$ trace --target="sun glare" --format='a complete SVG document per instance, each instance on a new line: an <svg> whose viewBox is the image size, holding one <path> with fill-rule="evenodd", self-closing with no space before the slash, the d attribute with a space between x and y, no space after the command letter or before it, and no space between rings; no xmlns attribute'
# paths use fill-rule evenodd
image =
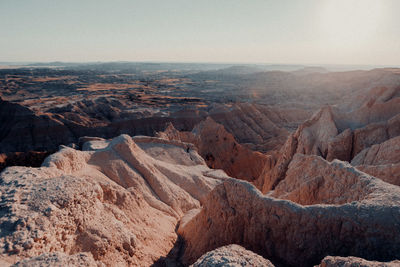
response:
<svg viewBox="0 0 400 267"><path fill-rule="evenodd" d="M383 7L382 1L376 0L326 0L324 3L321 14L321 30L323 34L323 38L332 45L337 46L351 47L353 48L368 42L374 41L376 33L382 19Z"/></svg>

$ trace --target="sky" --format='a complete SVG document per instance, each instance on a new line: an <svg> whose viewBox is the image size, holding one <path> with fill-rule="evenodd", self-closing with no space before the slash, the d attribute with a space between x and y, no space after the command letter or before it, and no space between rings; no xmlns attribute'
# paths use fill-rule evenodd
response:
<svg viewBox="0 0 400 267"><path fill-rule="evenodd" d="M293 64L321 64L400 65L400 0L196 0L108 0L0 0L0 62L40 62L63 61L70 62L109 61L196 62Z"/></svg>

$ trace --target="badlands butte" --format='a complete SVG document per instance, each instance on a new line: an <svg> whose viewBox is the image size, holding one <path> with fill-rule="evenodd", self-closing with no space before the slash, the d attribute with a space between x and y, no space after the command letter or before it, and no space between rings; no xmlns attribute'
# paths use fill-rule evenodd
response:
<svg viewBox="0 0 400 267"><path fill-rule="evenodd" d="M68 64L57 62L45 65L38 64L0 69L0 266L347 266L400 266L400 69L386 68L367 70L333 71L318 67L260 65L175 64L129 63Z"/></svg>

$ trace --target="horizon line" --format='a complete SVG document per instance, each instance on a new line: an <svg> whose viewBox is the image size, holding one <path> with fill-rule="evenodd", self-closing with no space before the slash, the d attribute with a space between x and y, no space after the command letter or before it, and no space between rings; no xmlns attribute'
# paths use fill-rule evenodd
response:
<svg viewBox="0 0 400 267"><path fill-rule="evenodd" d="M273 65L294 66L354 66L358 66L369 67L373 66L378 67L393 67L400 68L400 63L399 65L389 64L362 64L340 63L342 64L334 63L284 63L262 62L241 62L229 61L225 62L215 61L182 61L144 60L116 60L104 61L100 60L94 61L71 61L55 60L50 61L0 61L0 64L16 64L14 65L39 64L63 63L70 64L91 64L114 63L139 63L162 64L204 64L227 65L264 65L269 66Z"/></svg>

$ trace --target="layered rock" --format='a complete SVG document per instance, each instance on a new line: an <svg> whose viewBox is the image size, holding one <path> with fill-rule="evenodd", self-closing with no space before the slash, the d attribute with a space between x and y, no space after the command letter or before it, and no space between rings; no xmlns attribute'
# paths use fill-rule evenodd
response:
<svg viewBox="0 0 400 267"><path fill-rule="evenodd" d="M313 117L304 123L290 136L282 147L274 160L276 163L270 168L265 168L259 180L256 184L265 193L275 188L285 177L287 168L295 153L299 153L309 155L318 155L330 161L338 159L350 162L354 158L363 150L377 144L379 144L400 135L400 97L393 97L385 102L368 105L354 111L348 112L343 112L334 107L325 107L313 115ZM388 180L390 175L398 170L398 166L390 165L387 169L387 174L383 174L384 170L380 167L368 167L368 172ZM386 157L399 158L399 152L394 147L388 148L385 153L390 153ZM367 167L359 167L366 171ZM386 152L391 149L393 152Z"/></svg>
<svg viewBox="0 0 400 267"><path fill-rule="evenodd" d="M56 151L60 145L65 145L79 142L79 137L90 136L94 136L106 138L111 138L121 134L138 135L142 134L153 136L156 132L165 129L166 123L173 122L180 129L190 129L204 118L200 115L193 112L171 113L169 117L162 114L146 114L148 116L132 114L118 114L118 118L110 120L96 120L90 117L86 117L77 111L66 114L54 114L50 112L44 113L36 113L28 108L21 105L0 99L0 153L13 152L44 151Z"/></svg>
<svg viewBox="0 0 400 267"><path fill-rule="evenodd" d="M237 245L229 245L227 246L221 247L207 253L200 257L191 267L203 267L226 266L244 266L271 267L275 266L271 262L256 254Z"/></svg>
<svg viewBox="0 0 400 267"><path fill-rule="evenodd" d="M236 141L232 134L228 133L222 125L217 123L209 117L205 120L195 126L191 132L177 131L171 123L164 132L158 133L158 136L172 140L177 140L192 143L197 147L199 153L205 160L208 166L214 169L223 169L229 176L250 181L254 181L259 177L266 165L271 165L271 156L263 154L259 152L255 152L240 144Z"/></svg>
<svg viewBox="0 0 400 267"><path fill-rule="evenodd" d="M59 144L68 144L74 142L74 136L70 129L58 120L53 118L47 114L37 115L26 107L6 101L3 101L0 97L0 152L16 152L39 151L55 151Z"/></svg>
<svg viewBox="0 0 400 267"><path fill-rule="evenodd" d="M254 73L248 76L249 82L243 91L256 103L285 104L274 108L252 103L233 103L242 96L237 91L233 100L211 98L204 102L191 98L176 97L155 93L162 90L147 87L144 94L131 94L131 88L114 99L113 93L84 99L76 93L73 98L38 100L33 98L23 102L32 109L0 99L0 152L55 149L61 144L75 143L82 151L66 147L46 159L41 168L11 167L0 174L0 266L18 262L16 266L76 265L93 266L178 264L183 251L183 263L204 266L220 264L260 265L265 266L272 264L254 252L266 257L279 266L310 266L321 262L321 266L382 264L366 260L388 261L400 258L400 190L396 185L400 185L400 91L398 70L375 70L371 72L308 74L296 75L282 72ZM111 140L104 139L121 133L151 135L163 129L169 121L169 127L159 135L165 139L138 136L134 138L125 135ZM262 195L252 184L227 177L224 171L208 169L220 168L230 175L256 184L267 195ZM334 104L315 113L307 122L301 122L323 103ZM200 104L190 109L178 111L183 102ZM368 259L331 257L325 255L358 256ZM11 158L9 154L0 158L8 166ZM91 89L99 90L112 84L104 84ZM183 241L176 234L177 229L186 242L185 251ZM210 251L215 248L234 243L244 246L231 245ZM67 99L72 101L66 105L59 105ZM251 149L269 153L264 155ZM37 158L34 154L27 162Z"/></svg>
<svg viewBox="0 0 400 267"><path fill-rule="evenodd" d="M325 107L317 113L309 120L300 126L297 131L296 134L298 144L296 150L297 153L312 154L321 156L325 158L328 154L329 140L337 136L338 134L338 130L335 124L333 117L332 111L330 107Z"/></svg>
<svg viewBox="0 0 400 267"><path fill-rule="evenodd" d="M295 266L308 266L319 263L326 255L352 255L382 261L393 260L400 257L400 231L397 226L400 221L400 207L399 188L371 177L357 179L361 184L368 180L373 185L371 189L368 185L359 190L363 192L358 200L348 196L349 203L338 205L317 205L303 206L287 200L282 200L262 195L252 184L234 179L227 179L210 193L202 209L193 212L183 219L178 231L187 241L183 259L188 263L192 263L204 253L217 247L229 244L239 244L270 260L276 265ZM349 168L348 173L355 170Z"/></svg>
<svg viewBox="0 0 400 267"><path fill-rule="evenodd" d="M398 84L398 80L389 81L385 78L381 79L384 85L380 85L376 86L375 84L380 82L376 81L369 83L370 88L365 86L357 90L350 91L350 93L343 97L343 101L339 105L341 109L349 111L353 111L357 110L361 108L370 107L376 104L383 103L393 98L400 96L400 92Z"/></svg>
<svg viewBox="0 0 400 267"><path fill-rule="evenodd" d="M367 148L361 151L356 157L352 159L351 163L354 165L380 165L396 163L400 162L400 158L398 157L400 154L400 136L397 136L388 140L384 142Z"/></svg>
<svg viewBox="0 0 400 267"><path fill-rule="evenodd" d="M393 93L388 96L381 101L373 102L368 102L359 108L355 109L354 107L349 111L338 108L335 114L335 120L337 124L338 129L343 130L347 128L355 129L364 127L369 124L382 122L386 121L400 113L400 87L398 87L393 89ZM366 94L364 91L360 93Z"/></svg>
<svg viewBox="0 0 400 267"><path fill-rule="evenodd" d="M332 108L327 106L316 113L308 120L298 127L297 131L290 135L280 150L276 155L275 164L270 167L266 167L256 183L258 187L265 193L275 188L285 177L288 166L295 153L318 155L322 157L331 159L339 158L343 160L349 160L351 151L347 146L351 143L352 137L351 131L347 130L340 134L335 122ZM347 145L342 147L338 145Z"/></svg>
<svg viewBox="0 0 400 267"><path fill-rule="evenodd" d="M321 262L319 266L322 267L337 267L348 266L369 267L395 267L400 265L400 261L396 260L395 261L387 262L368 261L364 259L356 257L348 257L330 256L326 256Z"/></svg>
<svg viewBox="0 0 400 267"><path fill-rule="evenodd" d="M87 100L77 101L64 107L45 110L38 109L33 105L32 110L25 106L0 99L0 152L55 151L62 144L78 143L79 136L96 136L106 138L110 138L123 133L131 135L146 135L153 136L155 132L164 130L167 123L171 122L179 130L192 130L194 126L204 119L209 115L228 130L240 143L245 144L251 148L262 151L277 149L283 144L290 131L294 129L309 116L310 112L297 109L289 109L269 108L261 105L249 104L222 105L220 104L210 107L209 111L187 110L164 112L150 112L145 109L128 109L123 102L114 99L108 100L102 97L95 100Z"/></svg>
<svg viewBox="0 0 400 267"><path fill-rule="evenodd" d="M358 170L346 162L336 160L329 162L318 156L312 155L295 154L288 167L285 178L268 195L278 198L287 199L302 205L325 204L343 204L358 201L372 199L376 203L384 203L386 199L392 199L392 195L391 186L374 177L368 175Z"/></svg>
<svg viewBox="0 0 400 267"><path fill-rule="evenodd" d="M214 105L209 112L209 116L218 123L222 124L228 132L232 134L239 143L244 144L253 150L257 150L263 152L279 149L285 141L290 132L294 130L311 115L310 111L304 109L284 108L274 108L266 106L248 103L240 103L231 105Z"/></svg>
<svg viewBox="0 0 400 267"><path fill-rule="evenodd" d="M377 123L371 123L364 127L357 129L355 129L353 133L354 135L352 151L352 158L354 157L364 149L369 147L375 144L379 144L387 140L395 137L400 135L400 114L399 114L385 121Z"/></svg>
<svg viewBox="0 0 400 267"><path fill-rule="evenodd" d="M351 159L352 154L353 140L353 132L348 128L336 136L329 139L327 152L326 159L329 161L336 159L347 161Z"/></svg>
<svg viewBox="0 0 400 267"><path fill-rule="evenodd" d="M209 169L192 145L155 138L143 137L133 138L123 135L110 141L103 142L103 146L91 151L79 151L66 147L48 157L41 168L11 167L1 173L0 189L2 201L1 232L0 237L2 258L10 262L51 252L61 252L70 255L83 252L91 253L94 260L109 265L136 265L147 266L167 255L177 241L175 230L177 222L184 213L194 208L199 208L209 191L223 179L227 177L223 172Z"/></svg>
<svg viewBox="0 0 400 267"><path fill-rule="evenodd" d="M91 267L100 267L105 265L100 262L94 260L92 255L89 253L79 253L71 255L68 255L64 253L58 252L52 253L45 253L35 257L28 258L18 262L11 266L16 267L40 267L67 266L86 267L90 266Z"/></svg>
<svg viewBox="0 0 400 267"><path fill-rule="evenodd" d="M355 166L360 170L379 178L385 181L396 185L400 185L400 136L397 136L386 141L380 144L374 145L361 151L350 163Z"/></svg>

